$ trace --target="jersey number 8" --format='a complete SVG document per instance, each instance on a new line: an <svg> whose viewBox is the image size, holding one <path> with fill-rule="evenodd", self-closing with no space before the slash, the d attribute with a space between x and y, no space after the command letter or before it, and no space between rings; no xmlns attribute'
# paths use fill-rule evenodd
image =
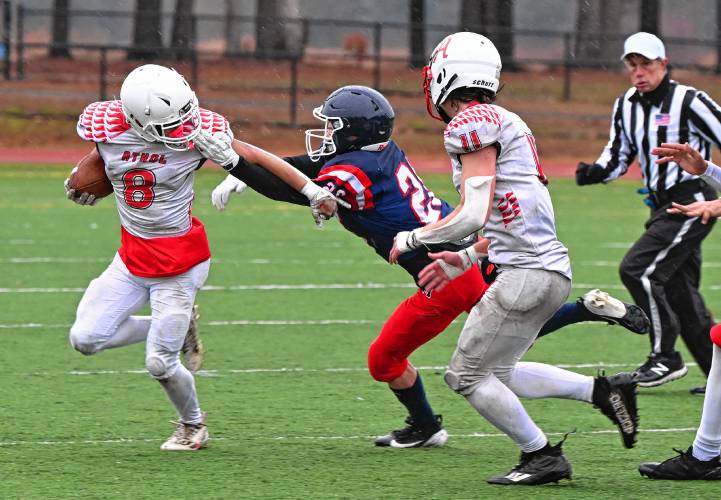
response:
<svg viewBox="0 0 721 500"><path fill-rule="evenodd" d="M129 206L137 209L146 209L153 203L155 196L154 187L156 183L156 177L152 171L145 169L132 169L125 173L123 177L124 187L123 197Z"/></svg>

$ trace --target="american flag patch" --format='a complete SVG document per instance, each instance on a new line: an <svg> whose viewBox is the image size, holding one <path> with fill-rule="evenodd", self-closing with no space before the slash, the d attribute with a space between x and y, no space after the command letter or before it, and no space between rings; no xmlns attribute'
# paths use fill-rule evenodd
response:
<svg viewBox="0 0 721 500"><path fill-rule="evenodd" d="M661 113L663 114L656 114L655 117L655 122L656 126L668 126L670 123L670 114L665 114Z"/></svg>

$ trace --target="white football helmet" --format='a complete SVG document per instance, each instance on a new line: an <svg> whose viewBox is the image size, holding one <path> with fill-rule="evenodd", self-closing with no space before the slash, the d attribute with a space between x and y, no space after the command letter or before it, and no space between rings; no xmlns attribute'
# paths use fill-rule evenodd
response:
<svg viewBox="0 0 721 500"><path fill-rule="evenodd" d="M500 55L492 42L484 36L471 32L459 32L447 36L436 47L433 51L428 64L424 69L424 91L429 114L434 118L442 120L438 108L456 88L473 87L484 89L496 94L499 88L499 80L502 65Z"/></svg>
<svg viewBox="0 0 721 500"><path fill-rule="evenodd" d="M136 68L127 75L121 87L120 96L125 117L133 129L146 140L152 142L160 142L174 150L183 151L189 149L191 142L201 131L201 121L198 101L196 95L183 77L173 69L153 64L148 64Z"/></svg>

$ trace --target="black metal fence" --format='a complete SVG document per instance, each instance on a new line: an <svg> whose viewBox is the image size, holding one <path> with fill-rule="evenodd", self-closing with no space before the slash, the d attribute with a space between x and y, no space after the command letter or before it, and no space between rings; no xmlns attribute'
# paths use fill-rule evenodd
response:
<svg viewBox="0 0 721 500"><path fill-rule="evenodd" d="M223 46L211 48L202 39L195 39L186 47L142 47L162 60L181 59L190 66L189 78L194 86L203 83L198 68L201 61L221 61L226 59L272 60L275 65L288 65L287 82L284 90L289 96L289 123L295 125L298 97L307 90L299 77L299 66L312 63L313 57L344 59L352 57L369 72L370 85L388 94L403 94L404 90L394 88L383 81L382 66L395 65L409 66L412 57L407 45L410 23L343 21L327 19L283 19L284 23L293 27L298 39L287 49L260 52L244 47ZM563 78L562 99L572 100L572 73L579 68L620 68L618 59L626 34L583 34L575 32L548 30L512 29L514 49L510 59L506 58L503 65L517 69L533 64L562 70ZM8 0L2 0L2 32L0 38L4 80L25 80L27 66L35 60L29 53L47 52L51 49L66 49L72 54L82 50L83 59L96 61L98 93L100 99L107 99L109 86L108 60L111 53L116 59L138 47L132 46L129 33L122 43L88 43L72 42L61 44L28 41L25 30L28 22L52 17L52 9L29 9ZM683 38L664 38L675 67L721 73L721 58L717 41ZM231 20L221 15L193 15L191 33L197 33L197 25L210 23L214 28L206 31L222 33L220 27L235 22L241 27L240 32L250 36L262 19L252 16L234 16ZM131 26L133 12L71 10L68 16L76 23L123 22ZM366 46L344 52L341 39L331 50L321 51L318 35L331 32L338 34L356 34L368 42ZM444 36L457 30L457 25L425 24L424 28L426 51ZM599 52L614 56L579 57L579 46L583 43L605 48ZM492 38L509 30L491 28L485 31Z"/></svg>

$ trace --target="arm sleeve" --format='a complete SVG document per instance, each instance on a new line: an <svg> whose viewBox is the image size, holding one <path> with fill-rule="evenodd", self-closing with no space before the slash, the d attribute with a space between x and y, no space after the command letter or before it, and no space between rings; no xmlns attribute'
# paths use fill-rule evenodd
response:
<svg viewBox="0 0 721 500"><path fill-rule="evenodd" d="M721 191L721 168L713 163L709 161L707 164L707 170L699 177L708 183L711 186L718 191Z"/></svg>
<svg viewBox="0 0 721 500"><path fill-rule="evenodd" d="M606 183L616 179L625 174L637 153L635 148L628 138L623 127L623 103L625 94L616 99L613 109L609 138L609 140L600 156L595 163L605 169L606 175L602 182Z"/></svg>
<svg viewBox="0 0 721 500"><path fill-rule="evenodd" d="M704 92L698 91L689 106L690 129L702 136L706 140L715 144L721 148L721 108Z"/></svg>
<svg viewBox="0 0 721 500"><path fill-rule="evenodd" d="M332 157L323 157L323 161L312 161L308 155L301 155L285 157L282 159L287 162L313 180L318 176L321 169Z"/></svg>
<svg viewBox="0 0 721 500"><path fill-rule="evenodd" d="M301 205L308 206L309 202L308 198L288 185L275 175L257 164L250 163L241 157L240 161L236 167L232 169L229 173L240 180L244 182L252 189L266 197L277 201L281 201Z"/></svg>

